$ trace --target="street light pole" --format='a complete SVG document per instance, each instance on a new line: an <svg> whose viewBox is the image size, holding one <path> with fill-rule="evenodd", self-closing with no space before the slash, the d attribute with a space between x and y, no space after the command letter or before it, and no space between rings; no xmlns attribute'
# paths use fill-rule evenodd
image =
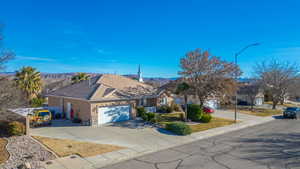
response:
<svg viewBox="0 0 300 169"><path fill-rule="evenodd" d="M238 56L243 52L250 47L255 46L261 45L258 43L253 43L255 44L251 44L246 46L239 51L240 52L235 53L235 62L236 68L238 67L237 60ZM235 105L234 120L236 124L237 121L237 100L238 92L236 89L235 96ZM235 80L237 84L238 81L238 69L236 69L235 74Z"/></svg>

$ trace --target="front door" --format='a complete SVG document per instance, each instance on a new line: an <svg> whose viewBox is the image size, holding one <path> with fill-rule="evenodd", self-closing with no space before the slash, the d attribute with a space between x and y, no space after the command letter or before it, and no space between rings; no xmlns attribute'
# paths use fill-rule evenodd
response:
<svg viewBox="0 0 300 169"><path fill-rule="evenodd" d="M71 105L72 107L71 103L68 102L67 104L67 108L66 117L67 119L71 119L71 107L72 109Z"/></svg>

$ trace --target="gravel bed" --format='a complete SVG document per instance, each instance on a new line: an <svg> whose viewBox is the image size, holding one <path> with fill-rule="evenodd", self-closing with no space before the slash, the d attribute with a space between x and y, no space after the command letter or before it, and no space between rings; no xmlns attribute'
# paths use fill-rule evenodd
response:
<svg viewBox="0 0 300 169"><path fill-rule="evenodd" d="M41 145L37 143L31 138L27 136L13 136L15 137L11 137L7 138L8 142L7 146L7 150L10 154L10 158L6 161L2 167L4 168L2 169L18 169L18 166L25 163L26 162L30 163L32 169L43 169L43 166L41 166L41 162L55 159L55 156L51 153L46 150Z"/></svg>

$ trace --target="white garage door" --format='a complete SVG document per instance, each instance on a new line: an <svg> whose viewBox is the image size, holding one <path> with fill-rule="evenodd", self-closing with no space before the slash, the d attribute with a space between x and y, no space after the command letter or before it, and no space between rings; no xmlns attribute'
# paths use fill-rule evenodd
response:
<svg viewBox="0 0 300 169"><path fill-rule="evenodd" d="M130 105L125 105L123 106L118 106L100 107L98 109L98 124L103 124L108 123L121 121L125 121L130 119Z"/></svg>

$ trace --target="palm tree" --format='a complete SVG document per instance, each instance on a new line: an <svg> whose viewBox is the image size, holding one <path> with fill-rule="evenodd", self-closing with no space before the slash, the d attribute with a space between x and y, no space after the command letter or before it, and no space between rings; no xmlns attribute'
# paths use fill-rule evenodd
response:
<svg viewBox="0 0 300 169"><path fill-rule="evenodd" d="M71 80L72 80L72 84L74 84L80 82L84 80L88 80L90 76L88 74L84 73L77 73L77 74L73 76Z"/></svg>
<svg viewBox="0 0 300 169"><path fill-rule="evenodd" d="M40 72L39 72L34 68L27 66L29 67L24 67L19 71L16 72L16 78L15 80L17 85L25 94L29 102L40 94L42 87L42 82Z"/></svg>
<svg viewBox="0 0 300 169"><path fill-rule="evenodd" d="M188 98L188 92L190 89L190 87L187 83L183 82L179 84L178 83L176 90L176 94L181 95L185 96L184 97L185 111L184 109L185 113L185 121L187 121L187 112L188 106L187 107Z"/></svg>

